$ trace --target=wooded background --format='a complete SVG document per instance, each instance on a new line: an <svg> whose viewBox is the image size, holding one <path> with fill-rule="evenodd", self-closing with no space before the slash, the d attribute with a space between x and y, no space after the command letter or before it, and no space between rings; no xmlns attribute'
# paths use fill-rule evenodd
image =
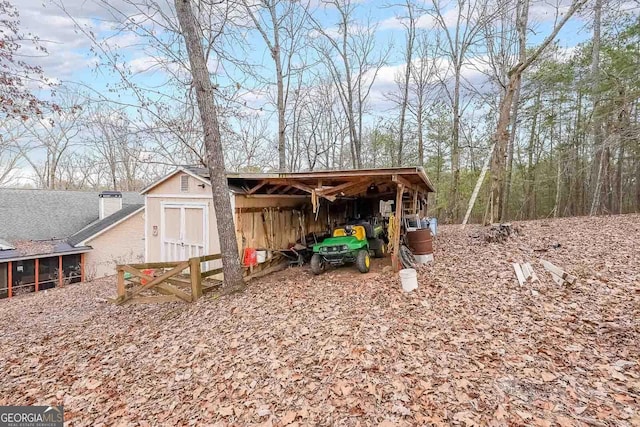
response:
<svg viewBox="0 0 640 427"><path fill-rule="evenodd" d="M549 2L526 0L405 1L371 6L348 0L296 1L234 1L196 3L195 9L215 90L227 171L251 171L340 169L423 165L438 190L431 201L432 214L444 222L461 222L484 163L490 167L471 216L472 221L633 212L640 210L640 154L638 112L640 43L637 1L606 0ZM52 2L75 25L79 36L89 40L100 82L84 81L52 82L44 70L30 62L28 51L47 52L46 43L21 29L19 15L10 3L1 3L2 27L0 92L1 98L0 185L59 189L96 189L137 190L177 165L206 163L188 59L173 8L147 0L126 0L121 3L94 0L110 17L108 30L97 31L61 3ZM391 8L396 16L390 24L369 19L365 7ZM383 100L376 91L381 72L395 68L394 84L383 90ZM135 48L146 52L144 67L123 60L123 52ZM378 36L386 24L402 29L403 37L392 42ZM588 35L583 42L569 48L561 42L569 31ZM543 7L550 19L540 20L538 10Z"/></svg>

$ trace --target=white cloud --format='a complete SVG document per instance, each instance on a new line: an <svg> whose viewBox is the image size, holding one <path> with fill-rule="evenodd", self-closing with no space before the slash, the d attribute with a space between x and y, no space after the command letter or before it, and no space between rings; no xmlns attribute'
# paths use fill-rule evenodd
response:
<svg viewBox="0 0 640 427"><path fill-rule="evenodd" d="M402 30L406 28L409 22L407 17L395 16L386 19L380 22L379 28L383 30L396 30L400 29ZM432 14L425 13L418 17L416 21L416 28L421 29L433 29L439 26L437 19ZM457 8L451 8L444 12L442 18L447 28L454 26L457 20Z"/></svg>

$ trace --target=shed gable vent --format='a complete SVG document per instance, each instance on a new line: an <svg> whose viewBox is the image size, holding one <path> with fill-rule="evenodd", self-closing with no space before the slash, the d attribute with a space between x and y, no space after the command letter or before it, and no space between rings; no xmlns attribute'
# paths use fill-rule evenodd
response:
<svg viewBox="0 0 640 427"><path fill-rule="evenodd" d="M187 175L181 175L180 187L180 191L183 192L188 192L189 190L189 176Z"/></svg>

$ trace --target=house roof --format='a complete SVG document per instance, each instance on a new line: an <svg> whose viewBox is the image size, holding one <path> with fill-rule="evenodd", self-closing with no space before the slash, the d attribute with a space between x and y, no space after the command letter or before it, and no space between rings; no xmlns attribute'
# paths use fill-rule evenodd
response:
<svg viewBox="0 0 640 427"><path fill-rule="evenodd" d="M99 192L25 189L0 189L0 238L11 242L15 240L32 240L63 239L77 232L98 219ZM123 205L143 203L144 199L139 193L131 192L123 192Z"/></svg>
<svg viewBox="0 0 640 427"><path fill-rule="evenodd" d="M366 193L369 188L375 187L375 192L394 192L396 184L401 183L407 187L422 193L435 192L435 189L422 167L399 167L395 168L384 168L341 170L331 170L300 172L276 173L227 173L227 179L230 189L237 193L258 195L262 194L269 195L284 194L298 196L309 195L314 189L319 196L333 200L337 197L347 197ZM155 182L143 190L143 194L180 172L186 173L210 185L210 175L207 168L199 167L180 167L168 175ZM322 188L318 188L321 182Z"/></svg>
<svg viewBox="0 0 640 427"><path fill-rule="evenodd" d="M144 204L132 204L126 206L105 218L94 222L90 224L67 239L67 243L73 246L80 244L102 233L110 228L132 216L138 212L144 209Z"/></svg>

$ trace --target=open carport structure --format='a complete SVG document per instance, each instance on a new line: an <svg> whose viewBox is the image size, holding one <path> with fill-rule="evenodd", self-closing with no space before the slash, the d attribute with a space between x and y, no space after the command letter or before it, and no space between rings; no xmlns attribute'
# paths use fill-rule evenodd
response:
<svg viewBox="0 0 640 427"><path fill-rule="evenodd" d="M302 236L309 232L327 230L350 219L373 217L381 214L382 202L392 208L395 230L392 234L395 239L390 242L394 266L397 268L401 221L404 215L426 215L428 193L436 191L422 167L400 167L369 169L299 172L293 173L251 174L244 173L228 174L228 183L236 194L236 222L243 243L248 234L252 235L256 244L262 247L272 247L275 239L275 235L269 233L270 221L263 217L265 210L278 205L277 200L287 198L298 201L289 205L303 218L291 223L289 229L300 227L286 242L290 243L294 235ZM256 218L245 216L261 213L264 226L262 232L265 238L256 240ZM286 224L286 221L279 220L278 224ZM304 215L308 211L310 222ZM279 230L287 232L280 225ZM281 208L277 212L285 212Z"/></svg>

